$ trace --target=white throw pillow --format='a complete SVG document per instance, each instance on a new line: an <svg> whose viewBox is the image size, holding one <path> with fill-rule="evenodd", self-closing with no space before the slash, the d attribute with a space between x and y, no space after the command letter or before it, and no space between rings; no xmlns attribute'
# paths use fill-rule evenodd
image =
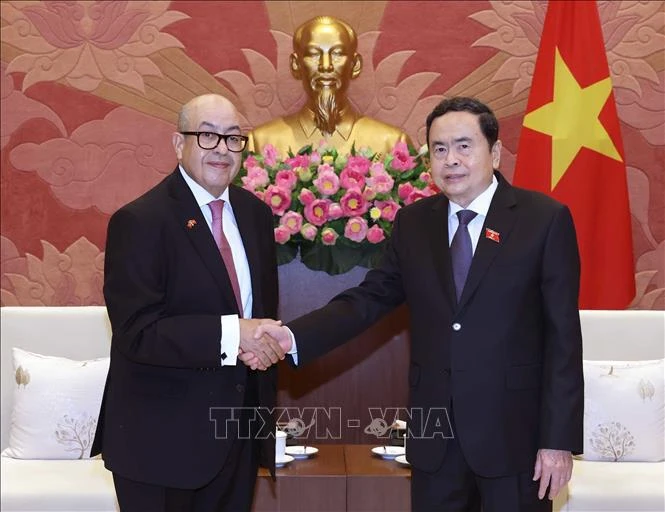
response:
<svg viewBox="0 0 665 512"><path fill-rule="evenodd" d="M662 461L665 457L665 403L664 398L665 392L664 359L641 361L584 361L585 395L584 436L584 459L602 461Z"/></svg>
<svg viewBox="0 0 665 512"><path fill-rule="evenodd" d="M66 358L40 355L13 347L13 357L15 377L14 402L8 447L2 452L3 456L24 459L74 459L89 458L96 429L102 396L109 365L109 357L85 361L77 361Z"/></svg>

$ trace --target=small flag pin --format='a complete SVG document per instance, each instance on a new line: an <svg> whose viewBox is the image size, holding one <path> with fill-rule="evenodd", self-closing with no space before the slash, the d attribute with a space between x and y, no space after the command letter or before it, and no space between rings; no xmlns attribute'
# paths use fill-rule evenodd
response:
<svg viewBox="0 0 665 512"><path fill-rule="evenodd" d="M486 228L485 231L485 237L497 243L501 242L500 241L500 235L498 232L488 228Z"/></svg>

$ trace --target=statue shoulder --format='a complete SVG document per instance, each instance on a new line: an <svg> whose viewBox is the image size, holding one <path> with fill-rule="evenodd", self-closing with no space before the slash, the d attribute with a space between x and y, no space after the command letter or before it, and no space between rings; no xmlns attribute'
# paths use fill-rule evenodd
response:
<svg viewBox="0 0 665 512"><path fill-rule="evenodd" d="M408 134L403 131L398 127L383 122L377 119L365 116L361 116L355 123L355 131L359 134L368 133L380 138L386 146L386 149L390 149L398 142L405 142L412 146L412 142Z"/></svg>
<svg viewBox="0 0 665 512"><path fill-rule="evenodd" d="M264 146L269 143L279 148L284 147L295 146L293 127L297 117L292 115L284 117L278 117L256 127L248 134L249 138L248 147L250 151L261 151Z"/></svg>
<svg viewBox="0 0 665 512"><path fill-rule="evenodd" d="M385 123L377 119L365 116L360 116L356 122L359 128L366 129L372 128L376 128L388 133L396 134L403 134L402 130L398 127Z"/></svg>

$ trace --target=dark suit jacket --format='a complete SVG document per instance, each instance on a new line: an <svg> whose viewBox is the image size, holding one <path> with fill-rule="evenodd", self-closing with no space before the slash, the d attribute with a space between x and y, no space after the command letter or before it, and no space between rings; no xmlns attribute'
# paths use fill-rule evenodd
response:
<svg viewBox="0 0 665 512"><path fill-rule="evenodd" d="M110 219L106 247L104 293L113 331L110 366L93 453L102 452L107 468L129 479L168 487L197 488L209 482L221 469L237 431L237 423L222 421L230 414L229 409L243 407L248 374L255 373L260 405L270 408L275 406L277 373L274 367L265 372L249 372L239 360L236 367L222 367L220 363L221 315L238 313L230 280L212 235L189 187L177 170L145 194L117 211ZM231 185L230 198L250 267L254 317L276 317L278 290L272 216L269 208L247 191ZM274 468L274 437L261 442L260 462L267 467ZM262 434L275 431L270 416Z"/></svg>
<svg viewBox="0 0 665 512"><path fill-rule="evenodd" d="M563 449L581 453L583 412L582 344L578 310L579 258L573 222L568 208L541 194L512 187L497 172L498 184L478 243L460 303L456 303L448 243L448 199L441 194L420 201L399 211L393 226L393 233L380 268L368 272L364 282L334 298L327 306L289 323L297 342L299 364L303 364L355 336L405 300L410 310L411 341L409 378L411 414L406 456L413 466L429 472L440 468L445 452L448 408L452 400L458 440L472 471L491 478L532 470L538 448ZM485 227L500 233L498 243L485 236Z"/></svg>

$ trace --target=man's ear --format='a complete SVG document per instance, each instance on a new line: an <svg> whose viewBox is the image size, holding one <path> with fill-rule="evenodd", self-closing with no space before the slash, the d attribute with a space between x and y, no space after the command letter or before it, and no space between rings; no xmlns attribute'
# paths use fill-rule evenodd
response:
<svg viewBox="0 0 665 512"><path fill-rule="evenodd" d="M178 161L182 160L182 152L184 144L184 136L178 132L174 132L172 136L172 142Z"/></svg>
<svg viewBox="0 0 665 512"><path fill-rule="evenodd" d="M300 72L301 70L298 59L298 56L295 52L290 55L290 66L292 75L295 79L300 80L301 76Z"/></svg>
<svg viewBox="0 0 665 512"><path fill-rule="evenodd" d="M363 63L362 60L362 56L359 54L357 52L354 56L352 72L351 77L353 79L357 78L361 72Z"/></svg>
<svg viewBox="0 0 665 512"><path fill-rule="evenodd" d="M497 140L493 146L491 150L492 162L493 169L499 169L501 155L502 143L500 140Z"/></svg>

